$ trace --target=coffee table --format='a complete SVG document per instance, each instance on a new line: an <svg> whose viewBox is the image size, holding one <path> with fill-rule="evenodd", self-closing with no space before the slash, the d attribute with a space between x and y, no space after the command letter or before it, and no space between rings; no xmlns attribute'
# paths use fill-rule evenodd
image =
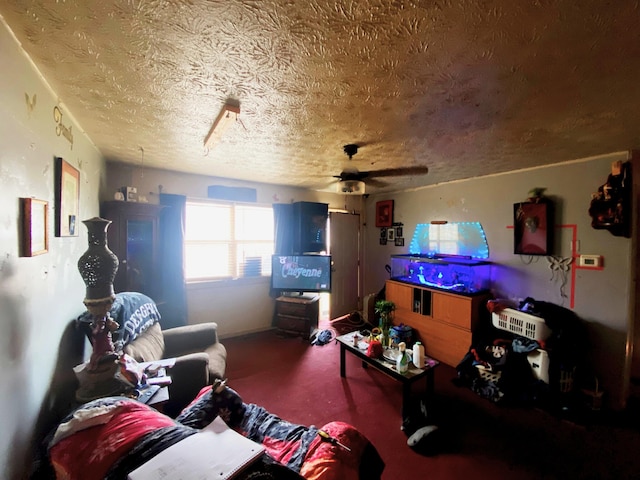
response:
<svg viewBox="0 0 640 480"><path fill-rule="evenodd" d="M403 374L397 372L395 364L383 358L375 359L367 356L366 351L367 345L357 331L336 337L336 339L340 346L340 377L346 378L345 359L345 352L349 352L362 360L362 366L365 368L370 365L395 380L401 382L402 386L402 408L401 412L403 421L408 418L410 411L409 407L411 388L412 384L422 379L426 379L426 396L425 401L428 403L433 394L434 388L434 370L440 363L436 360L426 356L424 368L419 368L410 363L408 371ZM361 337L357 347L354 344L354 335Z"/></svg>

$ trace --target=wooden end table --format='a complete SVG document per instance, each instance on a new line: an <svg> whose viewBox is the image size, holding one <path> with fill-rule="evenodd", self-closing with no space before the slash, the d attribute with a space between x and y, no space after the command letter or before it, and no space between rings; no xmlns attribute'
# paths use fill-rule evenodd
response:
<svg viewBox="0 0 640 480"><path fill-rule="evenodd" d="M345 352L349 352L362 360L362 366L365 368L370 365L395 380L399 381L402 385L402 408L401 412L403 421L408 418L410 411L409 407L411 388L412 384L422 379L426 380L426 400L427 406L434 392L434 370L439 365L439 361L429 357L425 357L425 363L424 368L418 368L411 363L407 372L403 374L397 372L395 364L382 358L377 359L366 356L366 348L362 349L363 345L367 345L362 339L358 332L352 332L347 334L335 337L340 346L340 377L346 378L345 359ZM360 337L359 346L354 346L354 337L357 333Z"/></svg>

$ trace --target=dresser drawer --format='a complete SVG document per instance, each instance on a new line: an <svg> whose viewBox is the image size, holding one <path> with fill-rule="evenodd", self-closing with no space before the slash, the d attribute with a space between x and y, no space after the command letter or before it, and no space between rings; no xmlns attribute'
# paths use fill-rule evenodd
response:
<svg viewBox="0 0 640 480"><path fill-rule="evenodd" d="M312 310L312 306L308 304L287 302L278 301L277 304L277 314L296 316L307 316Z"/></svg>
<svg viewBox="0 0 640 480"><path fill-rule="evenodd" d="M275 318L274 326L281 330L299 333L307 336L311 334L312 322L307 318L277 314Z"/></svg>

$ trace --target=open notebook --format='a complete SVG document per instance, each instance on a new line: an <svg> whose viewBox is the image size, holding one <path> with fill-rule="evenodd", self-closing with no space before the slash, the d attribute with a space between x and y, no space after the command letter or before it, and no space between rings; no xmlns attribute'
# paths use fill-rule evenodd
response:
<svg viewBox="0 0 640 480"><path fill-rule="evenodd" d="M162 478L169 478L173 480L231 479L239 472L258 458L265 450L264 446L245 437L228 427L226 423L218 416L213 422L201 431L182 440L163 451L129 474L129 480L156 480Z"/></svg>

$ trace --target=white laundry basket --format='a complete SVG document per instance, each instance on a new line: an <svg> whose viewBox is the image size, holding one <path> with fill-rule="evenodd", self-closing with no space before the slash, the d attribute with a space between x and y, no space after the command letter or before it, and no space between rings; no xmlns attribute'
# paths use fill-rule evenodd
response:
<svg viewBox="0 0 640 480"><path fill-rule="evenodd" d="M505 308L497 312L492 312L492 324L497 328L538 341L544 341L550 336L551 330L542 318L514 309L509 308Z"/></svg>

